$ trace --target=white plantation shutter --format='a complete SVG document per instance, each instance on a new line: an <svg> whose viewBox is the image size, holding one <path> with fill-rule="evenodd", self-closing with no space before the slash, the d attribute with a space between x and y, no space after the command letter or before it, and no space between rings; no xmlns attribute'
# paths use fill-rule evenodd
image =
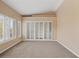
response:
<svg viewBox="0 0 79 59"><path fill-rule="evenodd" d="M51 27L54 27L52 26L52 22L50 21L42 21L44 22L40 21L27 21L26 24L26 31L25 29L26 34L24 35L26 35L25 39L30 40L51 40L52 38L52 32L53 34L52 29Z"/></svg>
<svg viewBox="0 0 79 59"><path fill-rule="evenodd" d="M0 14L0 42L6 42L17 38L21 37L21 21L17 22L19 21L15 19L2 14Z"/></svg>

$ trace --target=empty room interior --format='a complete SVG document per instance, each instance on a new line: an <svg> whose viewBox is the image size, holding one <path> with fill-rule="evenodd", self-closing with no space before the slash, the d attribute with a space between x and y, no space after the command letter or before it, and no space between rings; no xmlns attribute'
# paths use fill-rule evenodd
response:
<svg viewBox="0 0 79 59"><path fill-rule="evenodd" d="M0 58L78 58L79 56L79 0L0 0Z"/></svg>

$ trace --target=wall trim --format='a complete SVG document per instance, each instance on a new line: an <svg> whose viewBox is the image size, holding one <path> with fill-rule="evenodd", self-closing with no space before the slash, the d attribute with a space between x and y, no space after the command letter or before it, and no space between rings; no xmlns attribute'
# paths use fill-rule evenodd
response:
<svg viewBox="0 0 79 59"><path fill-rule="evenodd" d="M44 41L42 42L46 41L50 41L48 42L53 41L58 41L56 40L42 40L38 39L40 40L34 40L24 39L21 41Z"/></svg>
<svg viewBox="0 0 79 59"><path fill-rule="evenodd" d="M69 48L61 42L60 41L56 41L67 49L72 53L78 57L79 59L79 55L73 51L73 50Z"/></svg>

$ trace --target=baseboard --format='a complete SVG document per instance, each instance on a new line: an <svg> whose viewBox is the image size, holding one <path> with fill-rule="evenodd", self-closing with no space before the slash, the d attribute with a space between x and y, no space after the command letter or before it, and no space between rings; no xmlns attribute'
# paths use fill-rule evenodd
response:
<svg viewBox="0 0 79 59"><path fill-rule="evenodd" d="M18 41L16 42L5 49L3 49L0 53L1 54L12 47L21 42L22 41Z"/></svg>
<svg viewBox="0 0 79 59"><path fill-rule="evenodd" d="M56 41L59 43L67 49L72 53L78 57L79 59L79 55L73 51L65 45L59 41Z"/></svg>
<svg viewBox="0 0 79 59"><path fill-rule="evenodd" d="M47 41L58 41L56 40L33 40L25 39L22 41L44 41L42 42Z"/></svg>

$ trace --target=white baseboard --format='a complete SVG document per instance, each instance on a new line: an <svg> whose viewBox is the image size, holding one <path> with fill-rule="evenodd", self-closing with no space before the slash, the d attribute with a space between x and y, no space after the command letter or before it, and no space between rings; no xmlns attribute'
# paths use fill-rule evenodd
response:
<svg viewBox="0 0 79 59"><path fill-rule="evenodd" d="M59 43L71 52L79 58L79 55L73 51L65 45L59 41L56 41Z"/></svg>
<svg viewBox="0 0 79 59"><path fill-rule="evenodd" d="M58 41L56 40L39 40L41 39L37 40L32 39L34 40L30 39L32 40L26 39L22 40L25 41L44 41L42 42L47 41Z"/></svg>
<svg viewBox="0 0 79 59"><path fill-rule="evenodd" d="M1 52L0 50L0 54L1 54L12 47L21 42L22 41L17 41L19 42L16 42L5 49L4 48Z"/></svg>

